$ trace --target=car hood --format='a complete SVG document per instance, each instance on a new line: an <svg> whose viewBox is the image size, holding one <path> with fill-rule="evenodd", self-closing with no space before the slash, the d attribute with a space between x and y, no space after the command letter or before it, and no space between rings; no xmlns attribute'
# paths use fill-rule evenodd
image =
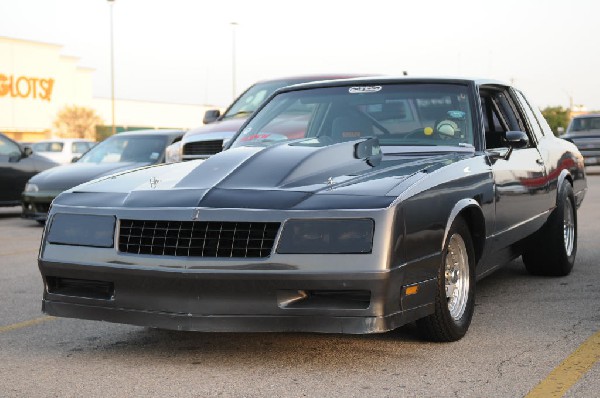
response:
<svg viewBox="0 0 600 398"><path fill-rule="evenodd" d="M38 174L31 178L29 182L37 185L40 191L63 191L74 187L78 185L100 177L140 167L146 166L150 163L141 163L123 162L121 163L76 163L59 166L49 169Z"/></svg>
<svg viewBox="0 0 600 398"><path fill-rule="evenodd" d="M593 131L588 131L572 134L574 133L567 134L560 137L566 140L574 143L578 145L581 144L595 144L594 147L596 147L600 142L600 130L595 130Z"/></svg>
<svg viewBox="0 0 600 398"><path fill-rule="evenodd" d="M379 208L387 207L402 190L401 185L410 186L424 175L424 171L430 172L466 156L455 153L420 154L408 153L404 155L384 156L382 161L374 166L364 159L354 157L356 141L325 146L306 145L300 142L261 147L250 146L231 149L215 155L209 159L151 167L101 179L79 186L58 197L54 204L108 207L196 207L274 209Z"/></svg>
<svg viewBox="0 0 600 398"><path fill-rule="evenodd" d="M242 117L216 121L212 123L198 127L187 132L184 138L186 141L191 138L193 138L192 141L199 136L204 135L208 133L229 133L232 135L240 128L247 119L248 118Z"/></svg>

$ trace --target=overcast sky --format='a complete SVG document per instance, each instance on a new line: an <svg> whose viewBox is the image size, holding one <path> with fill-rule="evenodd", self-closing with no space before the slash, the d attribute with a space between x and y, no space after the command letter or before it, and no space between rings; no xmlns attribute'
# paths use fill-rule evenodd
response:
<svg viewBox="0 0 600 398"><path fill-rule="evenodd" d="M236 22L236 93L240 92L257 80L298 74L327 73L367 73L399 75L405 70L411 75L477 76L512 81L540 105L569 105L569 99L590 109L600 109L600 0L504 0L500 1L450 0L289 1L183 0L114 0L115 74L115 96L119 98L185 103L227 105L232 99L232 22ZM0 0L0 35L64 45L63 54L81 57L81 65L95 68L94 95L100 97L110 97L110 6L107 0Z"/></svg>

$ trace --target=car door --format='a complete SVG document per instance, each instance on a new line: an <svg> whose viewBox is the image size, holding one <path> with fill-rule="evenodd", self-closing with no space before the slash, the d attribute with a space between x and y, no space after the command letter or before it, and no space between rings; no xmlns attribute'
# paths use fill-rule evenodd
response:
<svg viewBox="0 0 600 398"><path fill-rule="evenodd" d="M533 106L523 93L518 90L514 90L515 96L522 110L528 125L535 139L538 150L544 163L546 184L548 191L546 198L546 206L549 210L554 207L556 203L556 193L558 178L562 169L575 165L571 163L561 157L562 153L555 148L556 142L554 135L545 120L539 109Z"/></svg>
<svg viewBox="0 0 600 398"><path fill-rule="evenodd" d="M496 215L494 229L494 245L497 250L505 248L532 233L544 222L548 209L548 185L546 171L536 140L524 116L517 107L513 93L505 86L481 86L480 91L485 130L486 151L491 164L495 186L495 205ZM510 148L506 139L506 131L522 131L528 135L528 144L520 148Z"/></svg>

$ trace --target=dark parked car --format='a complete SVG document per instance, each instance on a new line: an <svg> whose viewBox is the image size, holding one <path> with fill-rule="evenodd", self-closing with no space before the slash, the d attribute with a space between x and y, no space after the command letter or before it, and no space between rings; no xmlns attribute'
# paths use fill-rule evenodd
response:
<svg viewBox="0 0 600 398"><path fill-rule="evenodd" d="M21 194L28 180L34 175L44 170L57 166L57 163L46 158L32 153L31 148L24 148L0 132L0 206L16 206L20 204Z"/></svg>
<svg viewBox="0 0 600 398"><path fill-rule="evenodd" d="M286 86L313 81L357 77L357 75L341 74L322 74L318 75L295 76L261 81L254 84L238 97L225 111L221 116L220 110L212 110L206 111L203 122L206 124L187 132L181 142L175 145L169 150L174 154L166 161L176 161L206 158L216 153L221 152L224 147L252 113L274 92L278 89Z"/></svg>
<svg viewBox="0 0 600 398"><path fill-rule="evenodd" d="M576 116L572 119L565 134L560 137L574 143L577 146L584 158L585 165L600 165L600 114L586 114Z"/></svg>
<svg viewBox="0 0 600 398"><path fill-rule="evenodd" d="M459 79L373 78L305 84L280 90L249 119L223 152L199 161L177 163L125 173L81 185L56 197L40 251L39 266L44 282L43 311L51 315L125 323L178 330L215 331L297 331L351 333L381 333L415 320L424 337L438 342L458 340L467 332L474 310L475 282L521 254L528 272L544 275L565 275L571 273L577 249L577 211L587 189L582 155L572 143L555 138L538 110L517 89L496 81ZM302 138L291 139L282 132L282 121L296 136L301 126Z"/></svg>
<svg viewBox="0 0 600 398"><path fill-rule="evenodd" d="M44 223L46 219L50 205L54 198L63 191L93 179L136 168L164 162L165 156L165 148L182 137L185 131L181 130L143 130L139 131L122 133L112 136L85 153L80 159L73 163L60 166L39 174L29 180L22 193L22 217Z"/></svg>

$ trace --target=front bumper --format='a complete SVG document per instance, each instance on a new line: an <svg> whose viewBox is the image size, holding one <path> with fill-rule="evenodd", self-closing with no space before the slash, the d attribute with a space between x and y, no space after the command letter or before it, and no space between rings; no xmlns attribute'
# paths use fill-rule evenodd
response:
<svg viewBox="0 0 600 398"><path fill-rule="evenodd" d="M124 252L117 246L109 248L53 244L43 239L38 265L44 282L43 311L50 315L114 322L177 330L245 332L269 331L276 332L292 331L346 333L366 333L383 332L432 313L441 258L441 251L400 264L390 258L390 249L398 239L392 235L394 213L386 209L358 210L329 210L309 211L225 209L202 208L200 214L203 221L283 222L288 219L371 218L376 222L372 252L357 254L283 254L274 249L269 256L260 258L175 256L162 253L142 254ZM198 209L127 209L93 208L94 214L116 215L115 242L120 240L120 220L139 219L192 220ZM53 205L52 213L89 214L89 207ZM406 287L418 284L418 294L406 295ZM279 234L272 246L278 247Z"/></svg>
<svg viewBox="0 0 600 398"><path fill-rule="evenodd" d="M47 315L105 321L176 330L216 332L309 332L362 334L388 331L432 313L437 280L429 279L409 285L419 285L418 294L407 296L405 292L407 285L403 284L408 268L418 267L417 263L389 271L370 272L304 273L284 271L241 271L225 272L181 270L135 269L124 267L89 266L39 260L39 265L44 281L45 289L42 309Z"/></svg>
<svg viewBox="0 0 600 398"><path fill-rule="evenodd" d="M51 204L54 199L60 192L56 193L28 193L22 195L22 210L21 217L27 219L39 221L46 221Z"/></svg>

